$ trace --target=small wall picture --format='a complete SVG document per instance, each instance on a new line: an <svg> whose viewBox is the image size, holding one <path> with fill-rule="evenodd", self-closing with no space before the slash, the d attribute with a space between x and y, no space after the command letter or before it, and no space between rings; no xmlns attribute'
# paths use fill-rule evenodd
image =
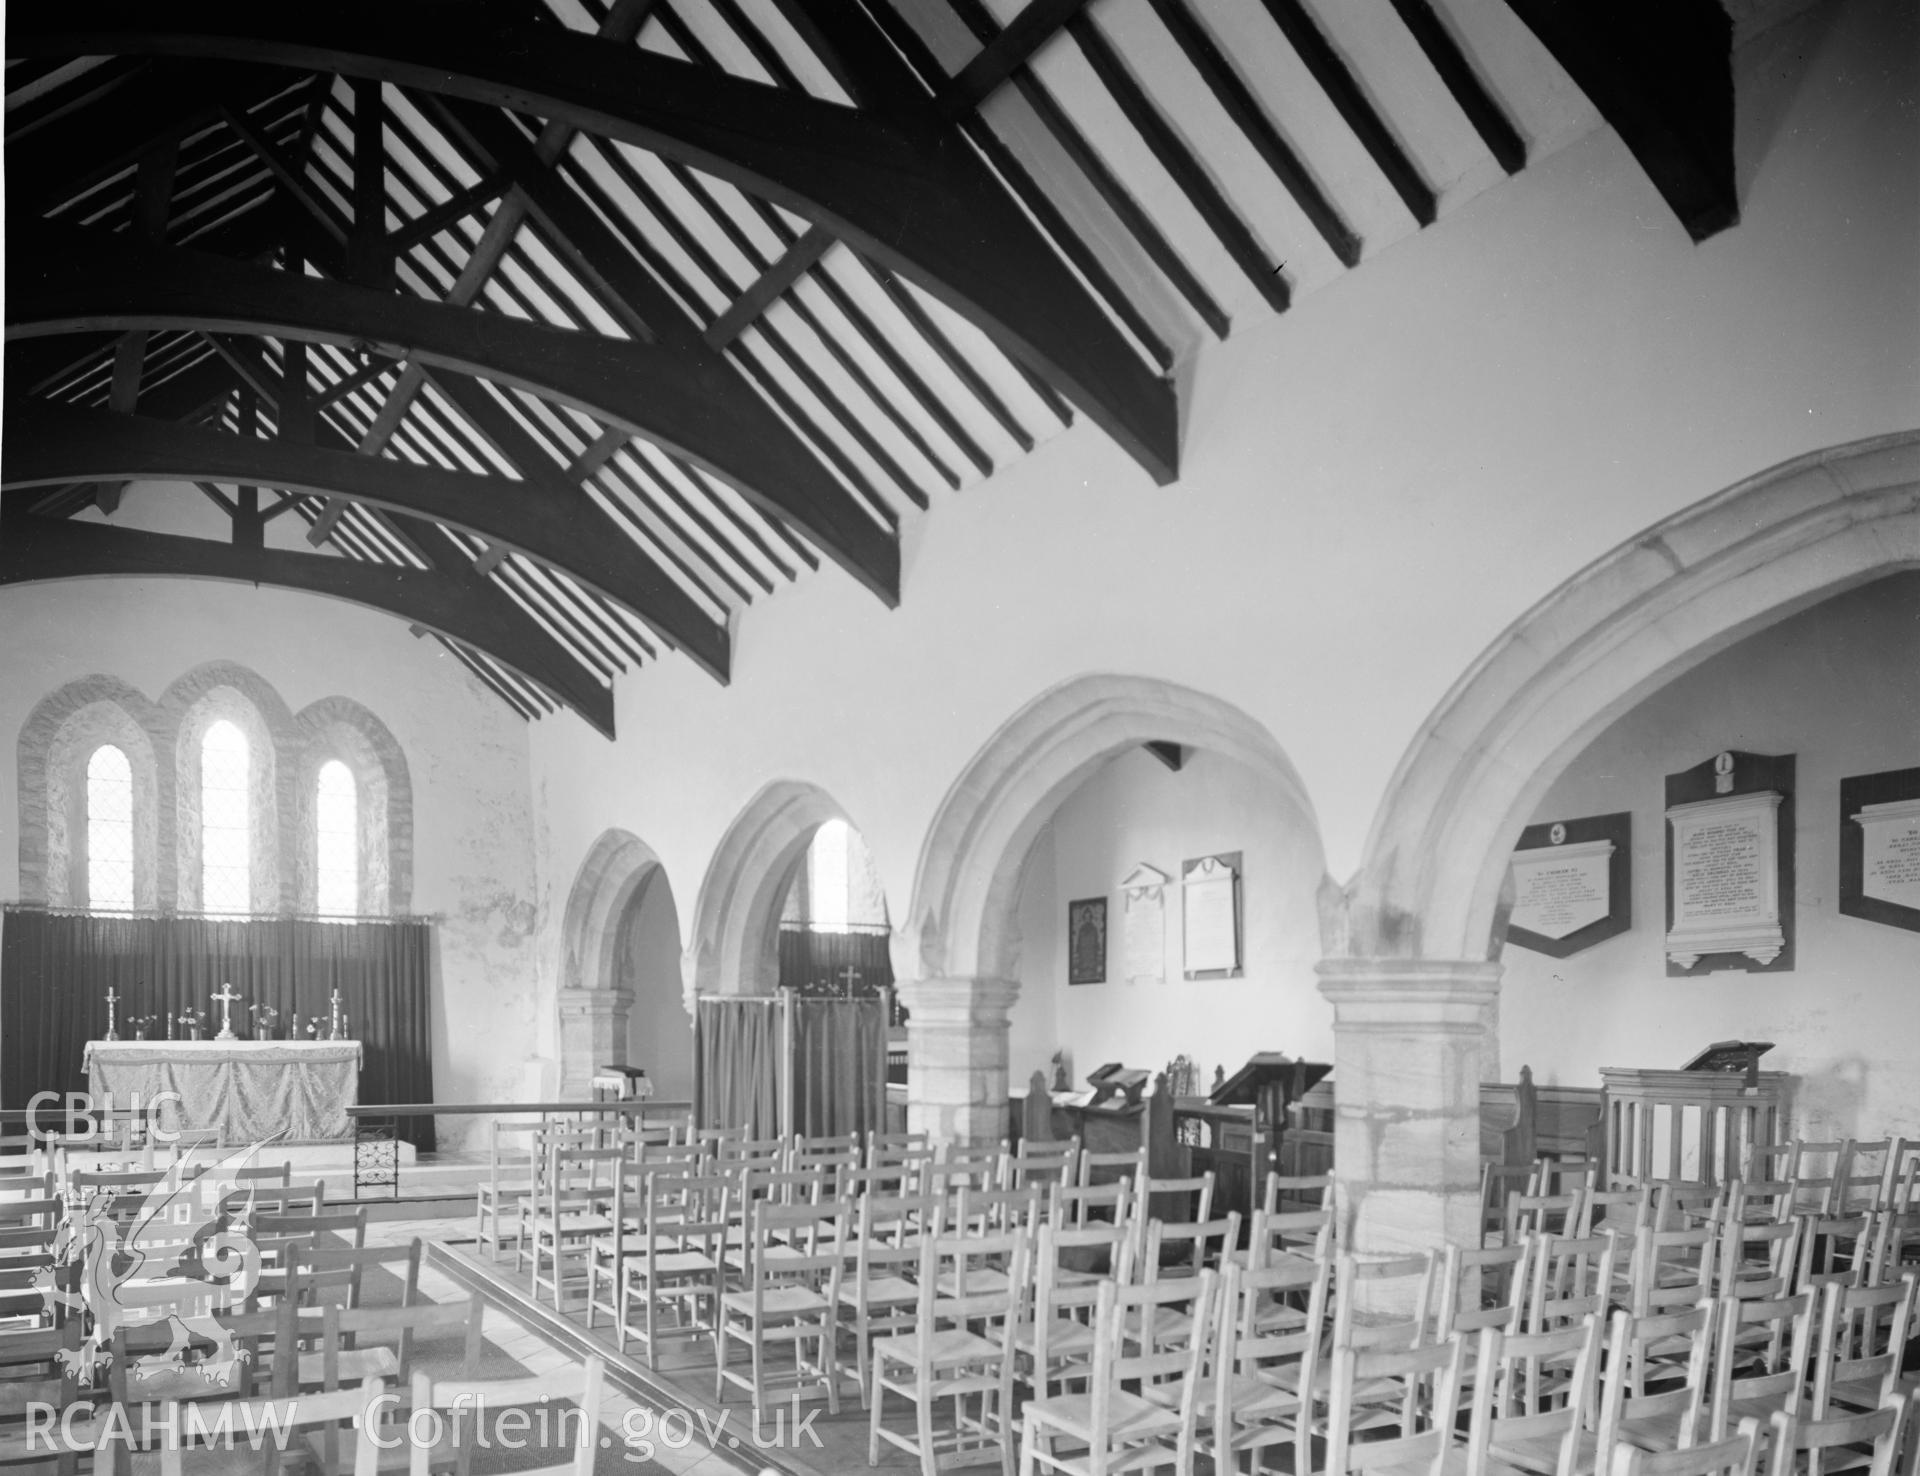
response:
<svg viewBox="0 0 1920 1476"><path fill-rule="evenodd" d="M1105 983L1106 976L1107 934L1107 898L1102 897L1070 901L1068 907L1069 985Z"/></svg>

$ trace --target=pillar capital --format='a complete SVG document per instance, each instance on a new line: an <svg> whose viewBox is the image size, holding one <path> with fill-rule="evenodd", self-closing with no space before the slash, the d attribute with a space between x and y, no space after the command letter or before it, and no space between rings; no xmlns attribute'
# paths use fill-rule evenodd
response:
<svg viewBox="0 0 1920 1476"><path fill-rule="evenodd" d="M1488 1008L1497 1002L1502 965L1484 960L1443 960L1342 957L1323 960L1317 967L1322 994L1334 1005L1336 1030L1384 1027L1400 1032L1416 1029L1482 1031Z"/></svg>
<svg viewBox="0 0 1920 1476"><path fill-rule="evenodd" d="M945 1020L962 1013L969 1019L989 1021L996 1015L1004 1020L1018 996L1020 987L1018 980L972 977L900 980L896 987L899 999L915 1018L925 1015Z"/></svg>

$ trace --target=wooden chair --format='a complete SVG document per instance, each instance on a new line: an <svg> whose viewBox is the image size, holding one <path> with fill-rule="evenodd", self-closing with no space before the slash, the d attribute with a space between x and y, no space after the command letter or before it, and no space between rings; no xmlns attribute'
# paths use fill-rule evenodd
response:
<svg viewBox="0 0 1920 1476"><path fill-rule="evenodd" d="M1638 1318L1625 1311L1615 1311L1610 1325L1598 1425L1598 1448L1606 1460L1616 1445L1625 1444L1647 1450L1674 1450L1697 1444L1705 1433L1707 1398L1711 1388L1715 1336L1718 1325L1714 1303L1704 1301L1691 1309ZM1674 1349L1677 1340L1685 1340L1685 1383L1673 1388L1669 1379L1650 1393L1646 1388L1649 1349Z"/></svg>
<svg viewBox="0 0 1920 1476"><path fill-rule="evenodd" d="M1734 1435L1722 1441L1665 1451L1651 1451L1627 1445L1613 1449L1606 1476L1758 1476L1766 1445L1758 1421L1744 1421Z"/></svg>
<svg viewBox="0 0 1920 1476"><path fill-rule="evenodd" d="M1083 1188L1120 1179L1131 1180L1137 1198L1140 1184L1148 1175L1148 1148L1143 1144L1138 1150L1097 1152L1089 1150L1081 1152L1078 1167L1078 1185Z"/></svg>
<svg viewBox="0 0 1920 1476"><path fill-rule="evenodd" d="M496 1262L509 1236L517 1243L520 1231L520 1207L534 1189L534 1156L531 1143L540 1126L534 1121L495 1121L490 1126L487 1176L476 1186L475 1251L487 1250Z"/></svg>
<svg viewBox="0 0 1920 1476"><path fill-rule="evenodd" d="M998 1188L1019 1190L1032 1186L1068 1185L1076 1182L1081 1145L1078 1136L1059 1141L1026 1140L1000 1160Z"/></svg>
<svg viewBox="0 0 1920 1476"><path fill-rule="evenodd" d="M1229 1261L1221 1282L1216 1336L1208 1379L1198 1408L1198 1452L1213 1460L1216 1471L1237 1470L1242 1456L1259 1466L1263 1450L1292 1445L1296 1470L1312 1471L1310 1427L1298 1391L1316 1384L1331 1291L1332 1263L1322 1259L1248 1267ZM1294 1374L1285 1384L1277 1376L1282 1369ZM1306 1303L1303 1314L1290 1304L1302 1300Z"/></svg>
<svg viewBox="0 0 1920 1476"><path fill-rule="evenodd" d="M1793 1419L1776 1415L1772 1425L1772 1454L1767 1476L1797 1476L1803 1469L1807 1476L1825 1476L1832 1456L1843 1470L1863 1471L1866 1476L1892 1476L1903 1444L1909 1449L1901 1468L1910 1474L1920 1463L1920 1428L1916 1428L1915 1394L1895 1394L1873 1410L1815 1419ZM1862 1447L1869 1453L1864 1464L1860 1461Z"/></svg>
<svg viewBox="0 0 1920 1476"><path fill-rule="evenodd" d="M750 1392L757 1427L769 1387L768 1349L783 1345L793 1348L793 1398L824 1392L831 1413L838 1415L841 1378L837 1344L837 1315L844 1269L844 1247L848 1234L847 1206L785 1206L765 1201L752 1207L746 1285L741 1291L721 1293L715 1345L715 1400L719 1403L729 1382ZM730 1343L738 1338L748 1343L749 1373L744 1375L729 1366Z"/></svg>
<svg viewBox="0 0 1920 1476"><path fill-rule="evenodd" d="M1530 1195L1537 1192L1537 1170L1534 1164L1503 1164L1488 1162L1482 1164L1481 1191L1480 1237L1483 1246L1488 1236L1496 1236L1502 1244L1506 1244L1508 1205L1517 1195Z"/></svg>
<svg viewBox="0 0 1920 1476"><path fill-rule="evenodd" d="M1727 1299L1720 1304L1721 1325L1716 1337L1718 1348L1710 1406L1709 1439L1723 1439L1736 1422L1749 1417L1765 1422L1776 1412L1798 1418L1809 1381L1809 1360L1814 1322L1815 1292L1809 1289L1785 1298Z"/></svg>
<svg viewBox="0 0 1920 1476"><path fill-rule="evenodd" d="M1846 1140L1817 1142L1795 1140L1790 1172L1787 1176L1794 1184L1794 1213L1824 1215L1831 1213L1835 1187L1843 1176L1850 1145Z"/></svg>
<svg viewBox="0 0 1920 1476"><path fill-rule="evenodd" d="M723 1289L721 1269L727 1245L735 1180L722 1174L688 1176L665 1170L645 1175L641 1224L633 1239L624 1236L614 1263L618 1279L612 1308L618 1347L623 1353L630 1338L643 1344L649 1369L657 1368L661 1341L714 1337L719 1323L718 1300ZM670 1325L663 1325L662 1313L670 1314Z"/></svg>
<svg viewBox="0 0 1920 1476"><path fill-rule="evenodd" d="M374 1476L379 1452L373 1441L383 1387L374 1379L354 1388L288 1398L246 1399L222 1407L219 1422L235 1434L219 1444L191 1445L179 1438L164 1439L155 1457L122 1452L116 1439L99 1440L94 1469L97 1476L118 1476L123 1469L135 1473L156 1472L161 1476L274 1476L279 1471L288 1433L320 1427L356 1426L353 1469L357 1476ZM160 1429L184 1429L181 1406L168 1402L155 1423ZM248 1432L274 1432L253 1443Z"/></svg>
<svg viewBox="0 0 1920 1476"><path fill-rule="evenodd" d="M1590 1313L1578 1321L1547 1332L1523 1333L1486 1326L1477 1335L1467 1468L1471 1472L1505 1469L1543 1476L1583 1476L1596 1466L1596 1444L1591 1424L1598 1402L1598 1384L1605 1324L1602 1314ZM1541 1384L1537 1369L1543 1364L1570 1367L1570 1375L1558 1384L1553 1396L1543 1401L1528 1392Z"/></svg>
<svg viewBox="0 0 1920 1476"><path fill-rule="evenodd" d="M399 1306L412 1306L418 1298L418 1280L422 1254L422 1241L417 1236L403 1243L372 1246L337 1245L317 1243L295 1247L290 1264L289 1291L302 1306L324 1305L333 1302L353 1309L366 1305L366 1272L374 1267L395 1274L399 1282Z"/></svg>
<svg viewBox="0 0 1920 1476"><path fill-rule="evenodd" d="M1863 1288L1831 1283L1823 1289L1818 1330L1814 1343L1815 1368L1810 1414L1817 1419L1874 1409L1887 1402L1900 1388L1903 1358L1920 1308L1920 1273L1908 1271L1897 1281Z"/></svg>
<svg viewBox="0 0 1920 1476"><path fill-rule="evenodd" d="M1127 1286L1105 1280L1098 1286L1093 1335L1093 1360L1086 1393L1069 1393L1028 1402L1022 1415L1021 1474L1032 1476L1039 1470L1085 1476L1164 1465L1184 1474L1192 1472L1209 1337L1195 1336L1170 1340L1157 1335L1156 1328L1177 1320L1181 1326L1206 1329L1213 1325L1218 1280L1210 1270L1198 1277ZM1011 1473L1011 1445L1002 1444L1002 1473ZM1071 1453L1059 1450L1061 1440L1075 1447Z"/></svg>
<svg viewBox="0 0 1920 1476"><path fill-rule="evenodd" d="M1123 1282L1128 1280L1122 1228L1110 1225L1075 1230L1051 1221L1040 1225L1033 1261L1034 1293L1015 1335L1014 1346L1023 1363L1021 1380L1038 1400L1050 1397L1058 1384L1085 1379L1090 1374L1094 1335L1089 1320L1103 1278L1077 1274L1078 1267L1094 1256L1105 1256Z"/></svg>
<svg viewBox="0 0 1920 1476"><path fill-rule="evenodd" d="M1374 1471L1426 1471L1436 1476L1454 1466L1458 1449L1455 1422L1463 1385L1465 1339L1400 1348L1361 1348L1336 1344L1332 1354L1331 1418L1325 1476L1351 1476ZM1394 1435L1356 1440L1361 1431L1375 1432L1380 1425L1374 1413L1383 1402L1389 1406ZM1372 1391L1383 1385L1398 1388L1398 1397L1388 1401Z"/></svg>
<svg viewBox="0 0 1920 1476"><path fill-rule="evenodd" d="M411 1460L404 1433L411 1387L414 1336L442 1334L457 1329L465 1335L461 1378L478 1377L483 1355L484 1298L477 1293L467 1301L394 1307L350 1309L332 1303L320 1310L321 1338L319 1350L299 1355L298 1391L330 1393L355 1381L349 1371L377 1351L395 1371L388 1382L394 1393L382 1403L383 1424L393 1432L376 1438L378 1468L386 1473L406 1469ZM308 1449L323 1476L356 1476L357 1449L342 1453L341 1431L328 1426L307 1436ZM434 1466L453 1465L457 1449L442 1430ZM310 1323L313 1313L302 1313L301 1320Z"/></svg>
<svg viewBox="0 0 1920 1476"><path fill-rule="evenodd" d="M1745 1223L1730 1218L1724 1226L1722 1244L1717 1256L1718 1296L1774 1298L1792 1289L1798 1270L1800 1240L1806 1221L1797 1215L1785 1222Z"/></svg>
<svg viewBox="0 0 1920 1476"><path fill-rule="evenodd" d="M1531 1257L1536 1241L1530 1237L1519 1245L1478 1248L1448 1245L1442 1260L1432 1338L1439 1341L1454 1336L1473 1336L1487 1328L1519 1333L1531 1288Z"/></svg>
<svg viewBox="0 0 1920 1476"><path fill-rule="evenodd" d="M860 1398L864 1410L869 1398L870 1353L873 1340L910 1332L919 1294L912 1277L919 1268L922 1238L941 1233L945 1202L934 1196L868 1194L857 1200L859 1215L852 1244L853 1269L840 1288L837 1308L843 1325L853 1334Z"/></svg>
<svg viewBox="0 0 1920 1476"><path fill-rule="evenodd" d="M1516 1195L1509 1199L1502 1243L1511 1245L1526 1234L1576 1235L1581 1222L1585 1193L1584 1188L1576 1187L1562 1193L1531 1193Z"/></svg>
<svg viewBox="0 0 1920 1476"><path fill-rule="evenodd" d="M598 1356L589 1356L582 1364L520 1379L434 1379L417 1371L412 1378L411 1410L477 1410L473 1417L446 1422L460 1434L454 1459L464 1474L475 1442L498 1446L515 1437L525 1444L526 1425L523 1421L517 1431L485 1430L487 1420L497 1421L501 1411L565 1400L572 1403L578 1419L574 1434L569 1438L565 1410L558 1420L558 1440L571 1448L568 1460L515 1472L520 1476L593 1476L600 1438L597 1434L604 1394L604 1364ZM409 1476L427 1476L443 1453L426 1441L410 1442Z"/></svg>
<svg viewBox="0 0 1920 1476"><path fill-rule="evenodd" d="M550 1151L545 1183L524 1233L531 1238L531 1292L537 1301L543 1288L550 1292L555 1310L562 1310L571 1273L577 1267L579 1281L584 1285L591 1242L613 1230L611 1212L614 1184L625 1157L619 1148L570 1148L556 1144Z"/></svg>
<svg viewBox="0 0 1920 1476"><path fill-rule="evenodd" d="M938 1234L922 1237L916 1317L911 1331L876 1340L872 1349L868 1464L878 1464L882 1442L907 1451L929 1476L943 1465L958 1465L997 1455L1004 1476L1011 1474L1016 1330L1029 1274L1030 1239L1025 1234L971 1235ZM890 1392L911 1402L916 1420L911 1434L884 1428L886 1397ZM946 1429L935 1430L936 1407L951 1400L952 1422ZM996 1273L983 1284L982 1271Z"/></svg>

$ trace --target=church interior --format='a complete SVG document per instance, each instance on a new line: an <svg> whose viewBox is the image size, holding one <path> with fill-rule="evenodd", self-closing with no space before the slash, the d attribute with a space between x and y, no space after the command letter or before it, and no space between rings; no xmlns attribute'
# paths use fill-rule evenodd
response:
<svg viewBox="0 0 1920 1476"><path fill-rule="evenodd" d="M395 0L312 6L24 1L7 9L5 409L0 451L0 1427L0 1463L53 1471L835 1472L842 1470L1614 1476L1920 1476L1920 10L1898 0ZM292 1421L263 1446L184 1432L183 1411Z"/></svg>

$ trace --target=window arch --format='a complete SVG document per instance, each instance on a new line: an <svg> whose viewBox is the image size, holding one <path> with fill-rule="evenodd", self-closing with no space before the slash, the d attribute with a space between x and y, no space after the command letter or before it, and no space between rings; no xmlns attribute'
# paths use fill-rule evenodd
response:
<svg viewBox="0 0 1920 1476"><path fill-rule="evenodd" d="M95 749L87 764L85 798L87 904L91 909L129 911L134 908L134 788L132 767L125 752L113 744L104 744Z"/></svg>
<svg viewBox="0 0 1920 1476"><path fill-rule="evenodd" d="M89 771L102 747L113 747L126 763L129 781L127 874L131 900L113 904L145 911L171 905L170 845L173 804L170 766L163 765L165 720L154 705L134 689L111 676L85 676L54 690L37 704L21 728L17 747L19 896L24 903L58 907L86 907L92 902L88 863L90 818L101 807L89 803Z"/></svg>
<svg viewBox="0 0 1920 1476"><path fill-rule="evenodd" d="M350 768L339 759L329 759L319 767L315 805L316 871L316 911L324 916L354 915L360 911L360 831L356 782Z"/></svg>
<svg viewBox="0 0 1920 1476"><path fill-rule="evenodd" d="M201 908L208 913L250 913L253 909L251 853L253 836L253 807L251 801L252 756L246 736L234 722L223 718L210 723L200 741Z"/></svg>

